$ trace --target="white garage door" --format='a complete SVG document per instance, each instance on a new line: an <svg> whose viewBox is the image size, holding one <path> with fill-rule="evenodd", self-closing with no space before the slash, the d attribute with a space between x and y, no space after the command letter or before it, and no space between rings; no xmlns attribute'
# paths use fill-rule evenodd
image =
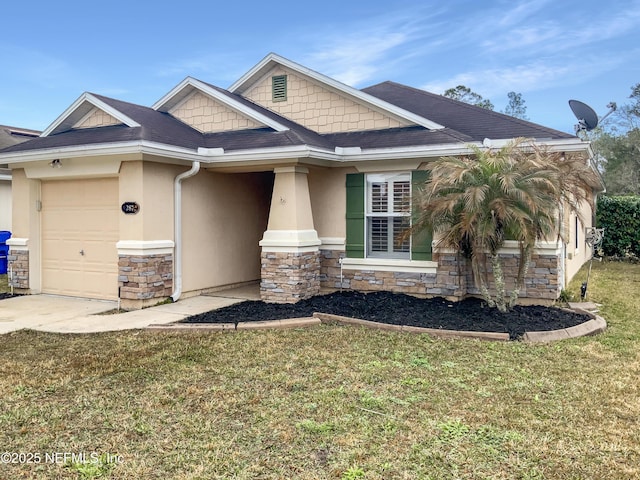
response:
<svg viewBox="0 0 640 480"><path fill-rule="evenodd" d="M116 299L118 290L118 259L116 245L119 236L118 195L118 181L114 178L102 179L65 180L43 182L41 194L42 202L41 220L42 224L42 289L44 293L104 299Z"/></svg>

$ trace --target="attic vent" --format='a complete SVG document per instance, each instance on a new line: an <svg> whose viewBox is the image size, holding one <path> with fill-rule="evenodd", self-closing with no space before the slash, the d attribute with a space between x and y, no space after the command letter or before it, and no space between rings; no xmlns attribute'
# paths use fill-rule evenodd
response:
<svg viewBox="0 0 640 480"><path fill-rule="evenodd" d="M272 102L281 102L287 100L287 75L272 76Z"/></svg>

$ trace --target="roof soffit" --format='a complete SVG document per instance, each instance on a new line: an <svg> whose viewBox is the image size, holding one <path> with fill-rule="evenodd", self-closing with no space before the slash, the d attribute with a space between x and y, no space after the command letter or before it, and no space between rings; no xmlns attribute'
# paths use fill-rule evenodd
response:
<svg viewBox="0 0 640 480"><path fill-rule="evenodd" d="M103 111L120 122L129 127L140 127L140 124L118 110L99 99L90 93L85 92L52 123L40 136L44 137L69 130L88 115L95 108Z"/></svg>
<svg viewBox="0 0 640 480"><path fill-rule="evenodd" d="M241 95L253 85L265 77L277 65L293 71L300 75L320 84L325 88L349 99L392 117L425 127L431 130L438 130L444 128L444 126L385 101L342 83L334 79L273 53L270 53L238 80L227 89L231 92Z"/></svg>

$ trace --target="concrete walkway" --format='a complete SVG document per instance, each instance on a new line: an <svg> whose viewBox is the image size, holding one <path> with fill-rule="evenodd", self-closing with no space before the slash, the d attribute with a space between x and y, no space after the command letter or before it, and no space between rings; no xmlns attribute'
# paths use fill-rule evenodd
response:
<svg viewBox="0 0 640 480"><path fill-rule="evenodd" d="M166 324L178 321L189 316L240 302L244 298L220 296L200 296L183 299L178 302L119 314L99 314L117 309L117 302L45 295L30 295L0 300L0 334L6 333L22 329L32 329L41 331L63 333L86 333L144 328L152 324Z"/></svg>

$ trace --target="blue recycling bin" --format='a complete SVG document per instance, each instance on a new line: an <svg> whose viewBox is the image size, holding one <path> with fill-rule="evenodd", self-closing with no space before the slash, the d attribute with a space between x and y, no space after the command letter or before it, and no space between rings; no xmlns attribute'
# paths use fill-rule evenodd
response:
<svg viewBox="0 0 640 480"><path fill-rule="evenodd" d="M8 257L9 247L6 242L11 236L11 231L0 231L0 274L7 274L7 267L8 263L7 261Z"/></svg>

